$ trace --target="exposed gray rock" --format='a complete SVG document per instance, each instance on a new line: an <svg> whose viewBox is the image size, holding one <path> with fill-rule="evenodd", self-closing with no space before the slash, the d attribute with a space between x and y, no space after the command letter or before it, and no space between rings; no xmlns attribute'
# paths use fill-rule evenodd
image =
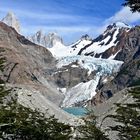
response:
<svg viewBox="0 0 140 140"><path fill-rule="evenodd" d="M109 126L114 126L118 123L116 122L111 118L109 117L106 118L106 116L115 114L115 112L117 108L115 104L116 103L130 103L134 101L132 97L127 94L129 89L131 88L127 88L123 90L117 93L112 97L108 100L101 104L97 106L91 107L95 114L98 118L97 120L98 124L99 127L104 131L106 131L106 133L106 134L110 136L108 137L112 140L114 140L118 139L117 132L115 131L110 130ZM109 130L107 131L105 130Z"/></svg>
<svg viewBox="0 0 140 140"><path fill-rule="evenodd" d="M88 70L85 69L80 67L81 66L73 67L71 66L76 63L71 63L73 64L68 65L57 70L57 71L53 73L52 77L56 84L61 88L70 88L82 82L86 82L94 78L95 74L93 71L89 76L88 74Z"/></svg>
<svg viewBox="0 0 140 140"><path fill-rule="evenodd" d="M20 87L20 89L18 89L17 87L16 92L18 96L18 102L24 106L30 108L34 110L39 110L37 111L44 113L48 118L51 115L55 115L56 118L60 120L59 121L66 123L68 123L72 125L76 125L78 124L80 120L74 116L64 111L55 104L48 99L49 98L45 96L47 95L41 93L40 91L36 90L32 90L26 87Z"/></svg>
<svg viewBox="0 0 140 140"><path fill-rule="evenodd" d="M54 46L56 42L61 42L59 43L63 44L62 38L55 33L52 33L46 34L42 32L44 31L40 30L38 31L33 35L31 36L26 37L29 39L29 40L39 45L43 46L47 48L50 48Z"/></svg>

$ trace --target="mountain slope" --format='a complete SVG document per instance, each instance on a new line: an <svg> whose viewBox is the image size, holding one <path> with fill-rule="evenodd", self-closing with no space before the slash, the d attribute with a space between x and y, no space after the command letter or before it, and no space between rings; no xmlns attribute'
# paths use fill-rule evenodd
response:
<svg viewBox="0 0 140 140"><path fill-rule="evenodd" d="M39 46L31 42L24 37L19 34L12 28L1 22L0 23L0 53L1 57L5 57L6 58L6 62L4 67L4 71L0 74L0 78L4 80L7 84L8 87L12 87L14 89L13 92L17 91L18 97L18 102L25 106L30 107L33 109L41 110L42 112L47 114L48 112L52 115L56 115L56 116L59 120L64 122L68 122L72 124L75 123L72 121L77 120L75 117L68 114L58 107L59 105L62 101L64 97L61 93L57 91L55 85L50 82L50 77L51 77L50 73L54 68L55 70L55 59L53 58L51 53L45 48L41 46ZM46 111L47 109L51 110L47 112Z"/></svg>
<svg viewBox="0 0 140 140"><path fill-rule="evenodd" d="M13 48L8 47L9 51L5 56L9 54L9 61L14 60L16 63L9 63L6 67L3 77L6 81L10 83L27 84L33 84L32 88L41 87L39 90L43 93L45 92L45 87L47 86L50 92L48 92L46 96L53 102L55 103L57 97L58 99L56 104L64 107L75 106L83 106L87 104L87 102L92 105L100 103L109 98L113 96L113 94L126 87L129 86L135 81L139 80L139 52L139 27L132 28L125 24L120 22L118 22L108 26L105 32L95 39L91 39L88 35L83 36L75 43L69 46L64 45L61 38L56 34L52 34L46 35L40 31L30 38L34 43L31 42L17 34L16 33L17 38ZM33 43L42 44L44 47L38 46ZM11 34L10 38L15 41L15 39ZM19 62L21 62L20 68L18 68ZM22 46L17 48L14 46ZM28 47L30 46L36 46L34 47ZM49 51L45 47L48 47ZM13 70L18 69L14 72ZM123 61L125 63L122 65ZM54 93L52 97L52 92ZM3 43L6 44L6 41Z"/></svg>

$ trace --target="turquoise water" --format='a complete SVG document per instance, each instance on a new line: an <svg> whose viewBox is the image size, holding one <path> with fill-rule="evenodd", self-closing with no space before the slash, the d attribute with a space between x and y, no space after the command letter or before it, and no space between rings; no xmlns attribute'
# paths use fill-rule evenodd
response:
<svg viewBox="0 0 140 140"><path fill-rule="evenodd" d="M86 108L78 107L72 107L68 108L63 108L63 110L67 112L76 116L82 116L86 115L87 111Z"/></svg>

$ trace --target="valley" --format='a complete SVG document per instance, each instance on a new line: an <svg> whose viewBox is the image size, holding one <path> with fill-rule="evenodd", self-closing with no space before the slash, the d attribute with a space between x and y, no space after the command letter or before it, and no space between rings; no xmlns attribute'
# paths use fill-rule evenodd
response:
<svg viewBox="0 0 140 140"><path fill-rule="evenodd" d="M89 110L93 110L98 117L98 124L101 124L104 116L110 113L114 114L115 110L114 103L124 103L132 102L132 98L125 94L130 90L132 86L138 86L140 79L140 26L132 27L122 22L117 22L107 26L105 31L100 35L94 39L93 39L87 35L84 35L74 43L70 45L65 45L62 38L56 33L45 34L40 30L33 35L27 36L21 34L19 21L13 13L8 13L6 17L4 17L0 23L0 56L6 59L3 70L0 74L0 78L5 82L7 88L12 88L13 94L16 94L18 103L33 110L43 113L46 117L53 115L61 122L63 122L72 126L76 126L83 123L82 119ZM109 125L112 121L109 120L103 123L102 129L105 130L107 122Z"/></svg>

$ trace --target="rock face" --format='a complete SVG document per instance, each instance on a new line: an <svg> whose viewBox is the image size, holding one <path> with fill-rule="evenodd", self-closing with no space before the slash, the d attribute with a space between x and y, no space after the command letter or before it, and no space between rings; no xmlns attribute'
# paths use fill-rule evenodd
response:
<svg viewBox="0 0 140 140"><path fill-rule="evenodd" d="M50 82L52 69L54 70L55 68L55 60L50 52L45 48L41 46L35 44L31 42L24 37L19 34L12 28L1 22L0 23L0 56L6 58L5 66L4 67L4 71L0 74L0 78L2 78L7 84L9 86L17 89L15 89L18 94L18 100L22 105L33 108L34 109L38 109L45 113L47 109L50 109L49 113L52 115L56 114L56 117L61 121L73 124L73 122L76 118L66 113L61 109L58 107L62 101L64 97L61 93L57 91L55 85Z"/></svg>
<svg viewBox="0 0 140 140"><path fill-rule="evenodd" d="M10 12L2 19L2 23L3 22L9 26L13 27L19 34L20 32L20 24L18 20L14 14L15 13Z"/></svg>
<svg viewBox="0 0 140 140"><path fill-rule="evenodd" d="M47 48L49 48L53 47L56 43L57 42L61 43L62 45L63 43L62 38L60 37L55 33L49 33L48 35L44 34L42 30L39 30L38 32L31 36L27 37L29 40L39 45L43 46Z"/></svg>
<svg viewBox="0 0 140 140"><path fill-rule="evenodd" d="M107 101L97 106L92 107L93 111L94 109L94 114L99 117L98 118L97 120L99 127L100 125L100 128L106 132L107 128L108 129L107 134L110 139L111 140L115 140L119 139L117 133L118 135L117 131L111 131L113 130L109 129L111 125L112 126L115 127L117 123L118 122L115 122L113 118L106 117L106 116L116 114L116 112L117 106L114 104L118 103L122 104L129 103L133 103L134 99L130 96L129 97L128 91L132 88L126 88L121 91L117 92L114 96Z"/></svg>
<svg viewBox="0 0 140 140"><path fill-rule="evenodd" d="M54 60L51 53L46 49L40 46L36 45L28 40L23 36L20 35L11 28L2 23L0 23L0 47L5 51L1 54L8 59L7 64L6 63L4 77L5 81L12 83L17 83L19 84L32 82L30 83L37 83L42 82L38 80L38 78L41 74L42 73L43 74L44 69L49 68L51 68ZM39 66L41 69L38 70Z"/></svg>

